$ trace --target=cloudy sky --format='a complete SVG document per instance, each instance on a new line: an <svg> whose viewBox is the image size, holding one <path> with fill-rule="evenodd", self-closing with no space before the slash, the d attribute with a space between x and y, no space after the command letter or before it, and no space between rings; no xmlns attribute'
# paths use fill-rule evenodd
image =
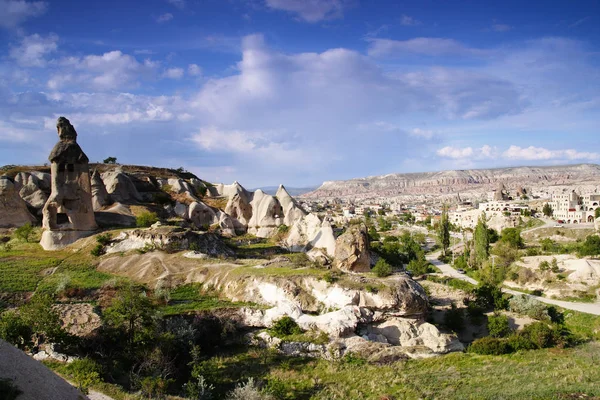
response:
<svg viewBox="0 0 600 400"><path fill-rule="evenodd" d="M38 1L0 0L0 165L44 163L56 138L55 121L60 114L69 118L79 133L79 142L93 162L114 155L121 163L185 168L210 181L228 183L237 180L249 188L284 183L290 186L318 185L321 181L392 173L518 165L539 165L600 162L600 1L525 1L251 0Z"/></svg>

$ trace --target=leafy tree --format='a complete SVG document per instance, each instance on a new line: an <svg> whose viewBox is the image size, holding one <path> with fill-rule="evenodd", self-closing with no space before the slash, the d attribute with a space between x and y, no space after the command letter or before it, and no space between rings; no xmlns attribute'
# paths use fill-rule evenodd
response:
<svg viewBox="0 0 600 400"><path fill-rule="evenodd" d="M378 219L379 230L383 232L388 231L392 228L391 223L382 216L381 215Z"/></svg>
<svg viewBox="0 0 600 400"><path fill-rule="evenodd" d="M300 327L295 320L288 316L284 316L275 322L269 330L272 335L278 337L283 337L291 335L304 333Z"/></svg>
<svg viewBox="0 0 600 400"><path fill-rule="evenodd" d="M488 228L488 233L489 243L491 244L495 243L499 240L499 236L497 231L496 230L492 228Z"/></svg>
<svg viewBox="0 0 600 400"><path fill-rule="evenodd" d="M450 245L450 224L448 216L448 211L445 205L441 217L440 222L438 226L438 238L444 255L447 255L447 252Z"/></svg>
<svg viewBox="0 0 600 400"><path fill-rule="evenodd" d="M410 271L415 275L423 275L429 272L430 270L430 264L423 256L422 258L414 259L409 262L406 268Z"/></svg>
<svg viewBox="0 0 600 400"><path fill-rule="evenodd" d="M68 335L63 329L61 325L61 321L59 313L53 308L54 304L53 296L37 294L32 297L29 303L19 309L22 316L23 320L32 330L34 337L34 344L45 340L49 342L58 343L64 342Z"/></svg>
<svg viewBox="0 0 600 400"><path fill-rule="evenodd" d="M594 235L589 235L581 246L579 250L579 256L595 256L600 255L600 236Z"/></svg>
<svg viewBox="0 0 600 400"><path fill-rule="evenodd" d="M372 270L375 273L377 277L385 277L391 275L392 271L392 267L391 266L387 261L382 258L380 258L375 265Z"/></svg>
<svg viewBox="0 0 600 400"><path fill-rule="evenodd" d="M595 218L600 218L600 207L599 207L595 209Z"/></svg>
<svg viewBox="0 0 600 400"><path fill-rule="evenodd" d="M557 259L554 257L553 256L551 263L551 270L554 274L555 273L559 272L559 269Z"/></svg>
<svg viewBox="0 0 600 400"><path fill-rule="evenodd" d="M153 325L153 318L155 314L155 306L142 290L131 285L127 285L119 290L113 299L111 305L104 311L103 316L107 324L114 329L123 332L131 349L133 345L142 342L148 336Z"/></svg>
<svg viewBox="0 0 600 400"><path fill-rule="evenodd" d="M16 237L29 243L29 239L33 231L33 227L32 227L31 223L26 223L26 224L16 229L14 233L15 233Z"/></svg>
<svg viewBox="0 0 600 400"><path fill-rule="evenodd" d="M502 232L501 236L500 241L510 244L511 247L519 249L524 247L524 242L520 234L520 230L516 228L505 228Z"/></svg>
<svg viewBox="0 0 600 400"><path fill-rule="evenodd" d="M80 391L86 395L88 392L88 388L93 385L100 382L101 366L91 359L87 358L82 359L78 359L67 365L66 369L67 373L71 375L75 383Z"/></svg>
<svg viewBox="0 0 600 400"><path fill-rule="evenodd" d="M489 254L490 242L489 232L486 221L486 215L484 211L479 218L478 222L475 228L474 235L474 247L475 261L479 267L489 258Z"/></svg>
<svg viewBox="0 0 600 400"><path fill-rule="evenodd" d="M542 213L543 211L544 216L548 217L552 217L553 215L553 210L552 206L548 203L546 203L543 207Z"/></svg>
<svg viewBox="0 0 600 400"><path fill-rule="evenodd" d="M108 164L116 164L117 158L115 157L109 157L105 159L104 158L103 163Z"/></svg>

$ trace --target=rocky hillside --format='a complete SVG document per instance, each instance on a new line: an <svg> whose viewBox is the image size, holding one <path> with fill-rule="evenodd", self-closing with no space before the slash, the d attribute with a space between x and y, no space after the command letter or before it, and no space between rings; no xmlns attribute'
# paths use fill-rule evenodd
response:
<svg viewBox="0 0 600 400"><path fill-rule="evenodd" d="M550 192L554 189L559 190L566 186L600 186L600 165L591 164L538 167L522 167L470 170L454 170L437 172L394 174L353 179L344 181L326 181L316 190L302 196L306 198L352 198L361 199L383 197L396 197L425 195L442 197L459 193L468 197L478 197L497 188L501 183L508 189L528 188L530 193L543 195Z"/></svg>

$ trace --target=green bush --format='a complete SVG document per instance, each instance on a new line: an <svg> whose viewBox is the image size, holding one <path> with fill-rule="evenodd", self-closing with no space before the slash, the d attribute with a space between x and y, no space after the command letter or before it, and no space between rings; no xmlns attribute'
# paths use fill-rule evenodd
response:
<svg viewBox="0 0 600 400"><path fill-rule="evenodd" d="M67 373L71 376L78 388L85 394L88 392L88 388L93 385L101 382L100 375L101 377L101 366L94 361L88 358L81 359L75 360L73 362L67 365L66 369Z"/></svg>
<svg viewBox="0 0 600 400"><path fill-rule="evenodd" d="M505 228L502 232L501 236L500 241L510 244L511 247L516 248L524 248L524 242L520 234L520 230L516 228Z"/></svg>
<svg viewBox="0 0 600 400"><path fill-rule="evenodd" d="M284 316L275 322L271 328L269 329L269 333L276 337L283 337L303 333L303 331L298 325L292 318L288 316Z"/></svg>
<svg viewBox="0 0 600 400"><path fill-rule="evenodd" d="M542 271L546 271L550 269L550 264L549 262L544 260L539 263L538 268Z"/></svg>
<svg viewBox="0 0 600 400"><path fill-rule="evenodd" d="M104 250L104 246L102 244L98 243L90 252L93 256L97 257L103 254Z"/></svg>
<svg viewBox="0 0 600 400"><path fill-rule="evenodd" d="M510 328L509 320L507 316L499 314L495 314L488 317L488 327L489 335L495 338L501 338L509 336L513 332Z"/></svg>
<svg viewBox="0 0 600 400"><path fill-rule="evenodd" d="M414 259L409 262L407 266L407 270L411 271L415 276L423 275L431 271L430 263L424 258L420 258L418 259Z"/></svg>
<svg viewBox="0 0 600 400"><path fill-rule="evenodd" d="M26 224L16 229L14 233L16 237L29 243L29 239L33 231L33 227L30 223L26 223Z"/></svg>
<svg viewBox="0 0 600 400"><path fill-rule="evenodd" d="M29 346L32 333L31 329L27 323L19 314L12 310L3 312L0 316L0 338L22 349L24 349Z"/></svg>
<svg viewBox="0 0 600 400"><path fill-rule="evenodd" d="M524 336L519 333L515 333L508 337L508 343L513 351L532 350L538 347L530 340Z"/></svg>
<svg viewBox="0 0 600 400"><path fill-rule="evenodd" d="M579 256L595 256L600 255L600 236L596 235L589 235L581 246L578 252Z"/></svg>
<svg viewBox="0 0 600 400"><path fill-rule="evenodd" d="M552 347L556 342L556 333L547 323L543 322L535 322L524 327L520 334L524 337L531 341L537 348L543 348Z"/></svg>
<svg viewBox="0 0 600 400"><path fill-rule="evenodd" d="M136 226L139 227L149 227L158 221L158 217L157 217L156 213L150 212L144 212L142 213L136 217Z"/></svg>
<svg viewBox="0 0 600 400"><path fill-rule="evenodd" d="M101 234L96 237L96 242L104 246L110 243L110 242L112 238L110 233L104 233L106 234Z"/></svg>
<svg viewBox="0 0 600 400"><path fill-rule="evenodd" d="M480 339L475 340L468 348L468 352L483 355L499 355L511 353L512 349L506 340L489 337L485 337Z"/></svg>
<svg viewBox="0 0 600 400"><path fill-rule="evenodd" d="M544 304L532 297L525 295L521 295L519 296L515 296L509 300L509 309L514 312L524 315L526 315L532 318L540 320L549 320L550 318L548 313L547 308Z"/></svg>
<svg viewBox="0 0 600 400"><path fill-rule="evenodd" d="M390 264L382 258L380 258L377 262L375 266L373 267L372 272L378 277L386 277L392 274L392 268Z"/></svg>

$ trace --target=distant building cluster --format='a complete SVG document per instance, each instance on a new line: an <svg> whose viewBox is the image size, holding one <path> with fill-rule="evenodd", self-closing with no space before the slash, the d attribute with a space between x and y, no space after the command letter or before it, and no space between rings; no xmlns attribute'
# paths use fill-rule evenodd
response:
<svg viewBox="0 0 600 400"><path fill-rule="evenodd" d="M600 205L600 194L592 194L580 195L573 191L571 193L565 194L553 195L552 199L549 203L553 210L553 218L557 220L568 224L585 223L592 223L595 219L595 211Z"/></svg>

